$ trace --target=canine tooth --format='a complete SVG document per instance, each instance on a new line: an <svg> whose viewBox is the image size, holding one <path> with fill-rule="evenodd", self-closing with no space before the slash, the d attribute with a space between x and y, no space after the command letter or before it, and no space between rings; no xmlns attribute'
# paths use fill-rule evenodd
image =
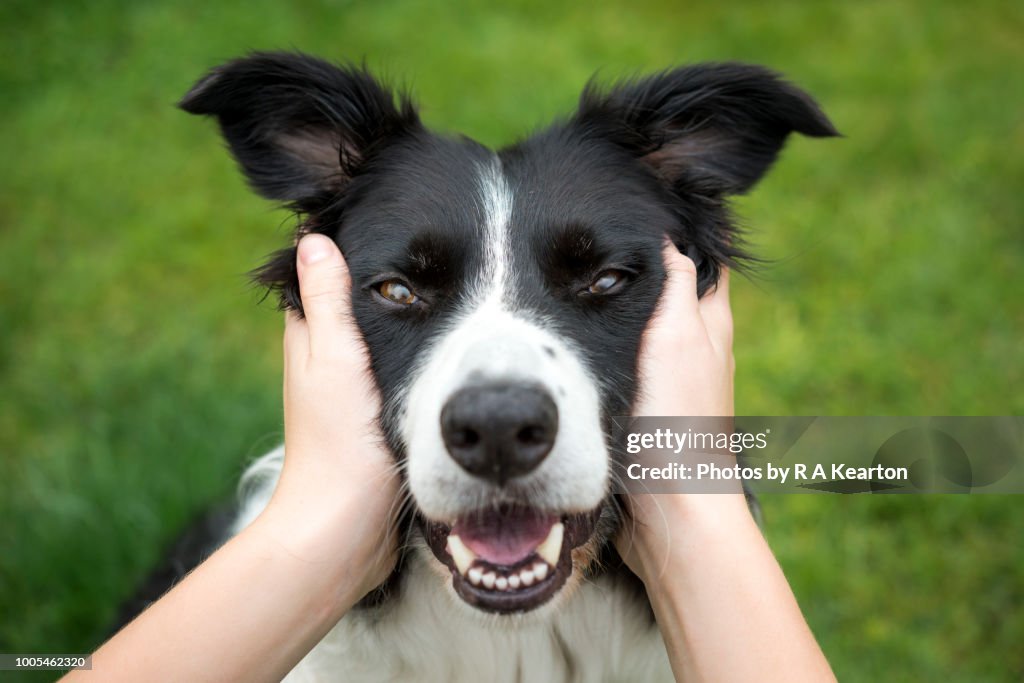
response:
<svg viewBox="0 0 1024 683"><path fill-rule="evenodd" d="M470 566L476 558L475 554L465 546L460 537L456 535L451 535L448 537L447 550L452 557L460 574L465 575Z"/></svg>
<svg viewBox="0 0 1024 683"><path fill-rule="evenodd" d="M508 586L512 589L519 589L521 580L519 574L513 574L508 577Z"/></svg>
<svg viewBox="0 0 1024 683"><path fill-rule="evenodd" d="M493 589L495 585L496 581L496 576L494 572L489 572L484 574L482 578L482 582L485 588L489 589Z"/></svg>
<svg viewBox="0 0 1024 683"><path fill-rule="evenodd" d="M537 581L543 581L546 577L548 573L548 565L543 563L538 562L533 565L533 572Z"/></svg>
<svg viewBox="0 0 1024 683"><path fill-rule="evenodd" d="M527 569L520 572L519 577L521 581L524 586L529 586L533 584L535 580L535 573L531 570Z"/></svg>
<svg viewBox="0 0 1024 683"><path fill-rule="evenodd" d="M560 522L553 525L547 537L538 547L536 551L539 556L552 566L557 565L561 551L564 533L564 525Z"/></svg>
<svg viewBox="0 0 1024 683"><path fill-rule="evenodd" d="M483 574L483 570L478 567L474 567L469 570L468 575L469 581L474 585L480 585Z"/></svg>
<svg viewBox="0 0 1024 683"><path fill-rule="evenodd" d="M503 577L496 578L495 586L498 590L502 591L506 591L509 586L509 582L507 578Z"/></svg>

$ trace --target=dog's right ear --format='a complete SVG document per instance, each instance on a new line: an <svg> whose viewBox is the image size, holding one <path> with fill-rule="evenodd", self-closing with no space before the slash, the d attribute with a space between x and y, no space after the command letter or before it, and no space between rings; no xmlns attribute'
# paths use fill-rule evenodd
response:
<svg viewBox="0 0 1024 683"><path fill-rule="evenodd" d="M254 189L267 198L286 201L297 212L313 217L300 226L299 232L318 229L317 214L334 200L375 151L421 127L418 114L406 96L398 97L382 86L363 68L337 66L305 55L293 53L256 53L215 68L191 88L178 105L189 113L216 117L231 151ZM278 252L254 274L255 280L278 294L281 308L302 311L295 260L295 250L293 246Z"/></svg>
<svg viewBox="0 0 1024 683"><path fill-rule="evenodd" d="M404 95L396 105L394 94L382 86L364 68L340 67L302 54L288 53L258 53L218 66L197 82L178 104L189 113L216 117L229 147L254 189L267 198L286 201L301 213L315 213L340 192L375 148L420 126L416 109Z"/></svg>

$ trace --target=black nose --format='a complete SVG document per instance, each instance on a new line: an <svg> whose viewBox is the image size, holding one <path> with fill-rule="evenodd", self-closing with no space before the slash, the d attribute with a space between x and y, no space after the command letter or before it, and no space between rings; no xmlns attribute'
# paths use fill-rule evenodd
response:
<svg viewBox="0 0 1024 683"><path fill-rule="evenodd" d="M550 452L556 437L558 426L558 409L547 392L537 386L503 383L466 387L456 392L443 407L440 418L443 438L450 455L469 473L499 484L534 470Z"/></svg>

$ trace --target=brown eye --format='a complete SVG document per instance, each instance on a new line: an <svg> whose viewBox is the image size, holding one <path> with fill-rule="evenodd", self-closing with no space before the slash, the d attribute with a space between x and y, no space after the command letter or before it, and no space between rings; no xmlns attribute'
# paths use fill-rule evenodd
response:
<svg viewBox="0 0 1024 683"><path fill-rule="evenodd" d="M606 294L618 287L626 278L623 272L616 270L608 270L601 273L586 289L586 293L593 295L597 295Z"/></svg>
<svg viewBox="0 0 1024 683"><path fill-rule="evenodd" d="M407 306L415 303L419 301L419 297L412 291L410 287L400 280L388 280L379 284L377 288L380 294L386 299L394 303Z"/></svg>

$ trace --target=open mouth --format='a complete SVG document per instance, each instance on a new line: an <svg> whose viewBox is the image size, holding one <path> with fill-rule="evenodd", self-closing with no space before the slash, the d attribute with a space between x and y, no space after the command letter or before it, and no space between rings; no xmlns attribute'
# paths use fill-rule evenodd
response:
<svg viewBox="0 0 1024 683"><path fill-rule="evenodd" d="M437 559L452 571L454 589L464 601L483 610L498 613L525 612L544 604L563 586L573 571L571 551L586 542L592 534L598 511L568 515L558 515L518 506L503 506L495 509L479 510L465 515L451 525L427 520L423 521L426 540Z"/></svg>

